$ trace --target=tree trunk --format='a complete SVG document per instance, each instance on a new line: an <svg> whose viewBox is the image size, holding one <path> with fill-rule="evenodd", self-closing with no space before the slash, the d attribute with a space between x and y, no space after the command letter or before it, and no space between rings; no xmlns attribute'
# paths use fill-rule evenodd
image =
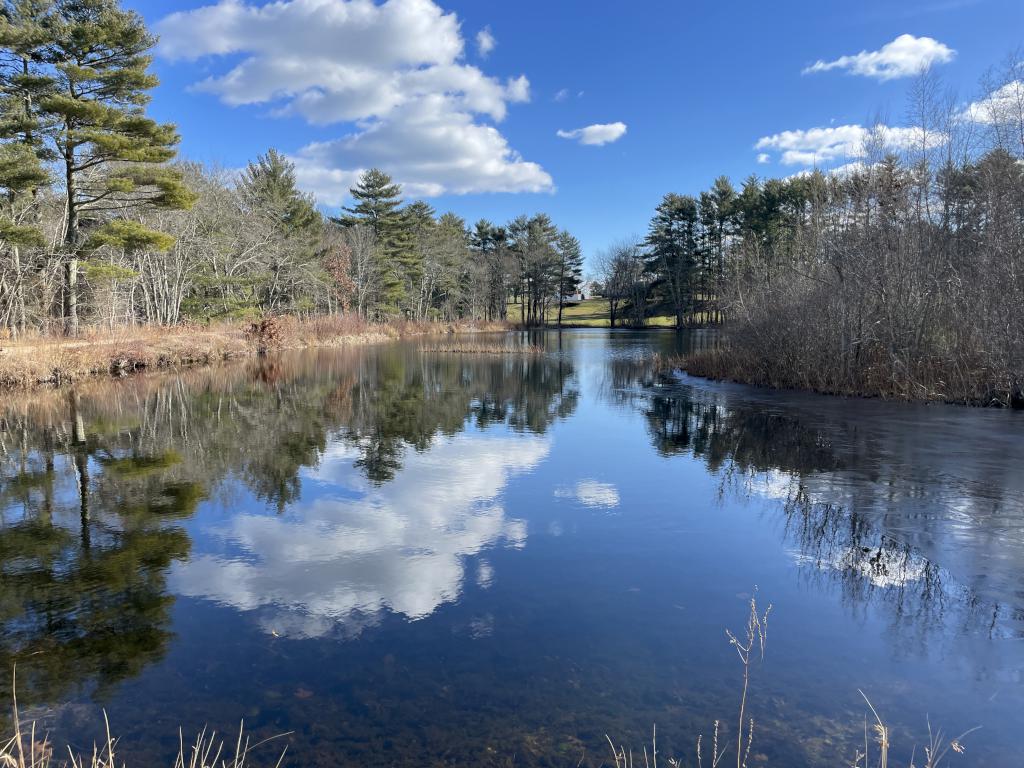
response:
<svg viewBox="0 0 1024 768"><path fill-rule="evenodd" d="M67 202L66 213L66 225L64 243L65 268L64 303L64 333L69 336L76 336L79 331L78 304L78 258L80 245L79 214L74 170L75 158L70 127L66 134L66 141L64 155Z"/></svg>
<svg viewBox="0 0 1024 768"><path fill-rule="evenodd" d="M72 391L69 396L72 427L72 442L74 453L74 462L77 471L80 497L80 512L81 540L83 549L88 551L91 546L89 491L90 480L88 458L88 451L84 421L80 409L80 397L78 391Z"/></svg>
<svg viewBox="0 0 1024 768"><path fill-rule="evenodd" d="M77 286L78 270L78 256L72 255L65 262L64 320L65 332L67 336L77 336L79 331L78 302L78 290Z"/></svg>
<svg viewBox="0 0 1024 768"><path fill-rule="evenodd" d="M20 257L20 250L18 246L12 247L13 262L15 273L14 317L11 324L16 330L17 335L24 335L26 331L26 312L24 290L24 279Z"/></svg>

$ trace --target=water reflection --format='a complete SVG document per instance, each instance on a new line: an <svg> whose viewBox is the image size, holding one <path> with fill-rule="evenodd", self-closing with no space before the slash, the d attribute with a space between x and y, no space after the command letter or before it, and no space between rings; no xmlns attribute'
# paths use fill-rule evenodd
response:
<svg viewBox="0 0 1024 768"><path fill-rule="evenodd" d="M78 394L73 392L65 403L54 402L46 420L31 420L25 415L6 415L0 423L4 452L0 529L0 667L18 669L23 702L56 701L90 681L99 695L161 657L172 637L170 611L174 601L167 591L166 570L171 562L188 557L191 542L183 529L168 522L190 515L204 495L202 486L183 480L177 470L181 458L173 452L155 455L117 451L107 426L86 420ZM0 698L10 698L10 678L0 678Z"/></svg>
<svg viewBox="0 0 1024 768"><path fill-rule="evenodd" d="M55 707L53 730L89 742L98 699L110 709L134 763L163 762L172 747L152 737L208 722L222 730L243 715L258 737L294 730L293 753L302 764L418 765L429 762L563 764L598 765L606 731L627 740L656 722L666 753L687 754L710 716L729 716L737 696L735 658L720 636L744 611L738 594L755 583L779 606L770 659L752 694L764 760L789 765L834 762L836 743L851 744L862 713L857 687L892 684L878 698L910 719L924 716L920 700L941 702L945 724L973 726L975 711L992 732L1006 733L1007 709L1021 702L1019 654L993 655L1024 637L1018 565L1024 561L1024 474L1017 472L1022 442L1012 420L960 409L928 409L763 392L666 377L652 365L652 351L672 346L674 335L584 332L535 338L549 349L541 356L474 356L426 353L413 344L303 353L165 378L154 377L5 399L0 415L0 664L19 663L22 701ZM986 744L991 765L1008 752L997 736Z"/></svg>
<svg viewBox="0 0 1024 768"><path fill-rule="evenodd" d="M416 619L459 596L467 558L495 545L522 546L526 524L508 516L496 500L509 476L535 466L549 451L543 433L554 420L571 415L578 399L571 362L532 356L480 358L427 354L409 346L385 349L305 354L168 378L150 377L6 399L0 420L0 668L18 667L22 702L57 702L83 687L104 690L162 658L173 636L171 614L176 594L208 597L240 609L260 609L260 624L277 635L318 636L336 631L354 633L389 610ZM206 548L221 537L236 550L233 557L193 552L193 539L183 524L206 498L231 506L246 492L278 514L244 513L203 536ZM500 424L519 437L512 441L486 435ZM2 677L0 699L10 697L10 679ZM483 565L481 580L494 578Z"/></svg>
<svg viewBox="0 0 1024 768"><path fill-rule="evenodd" d="M386 610L414 619L428 617L440 604L457 600L465 577L466 559L498 544L522 548L527 538L526 522L508 517L498 499L510 476L533 469L549 452L549 441L534 435L513 439L467 434L437 437L411 455L386 485L364 479L358 468L358 449L329 450L310 477L317 482L316 499L305 499L283 516L238 514L223 528L210 532L231 545L232 557L201 555L176 571L171 583L181 594L206 597L243 610L261 609L260 623L266 631L288 636L313 637L339 633L350 636L379 621ZM487 583L493 580L493 571L488 564L477 578Z"/></svg>
<svg viewBox="0 0 1024 768"><path fill-rule="evenodd" d="M859 612L874 602L886 606L901 644L926 647L930 630L1024 637L1024 593L1014 585L1015 563L1024 562L1024 505L1014 482L974 482L974 477L988 474L988 466L1005 464L998 435L986 434L995 444L960 460L955 473L924 459L931 430L959 439L971 438L974 413L939 413L938 425L919 419L921 449L904 455L905 445L895 452L882 427L888 409L876 403L847 404L852 412L860 405L866 418L853 426L813 412L814 406L835 406L834 399L778 394L752 404L730 395L730 389L680 384L672 377L655 374L640 362L619 360L611 363L612 400L641 410L653 445L661 455L688 454L700 459L720 478L720 493L781 501L784 538L806 581L826 579L840 586L843 601ZM937 565L928 555L943 553L942 535L957 531L948 519L967 517L973 547L991 524L994 511L1013 523L999 547L983 547L990 556L998 548L1009 570L993 572L992 562L953 558L959 572ZM929 538L928 532L938 533L939 542Z"/></svg>
<svg viewBox="0 0 1024 768"><path fill-rule="evenodd" d="M562 486L555 490L555 497L573 499L584 506L594 508L614 509L620 502L620 497L617 488L612 484L592 479L586 479L578 482L573 486L568 487Z"/></svg>

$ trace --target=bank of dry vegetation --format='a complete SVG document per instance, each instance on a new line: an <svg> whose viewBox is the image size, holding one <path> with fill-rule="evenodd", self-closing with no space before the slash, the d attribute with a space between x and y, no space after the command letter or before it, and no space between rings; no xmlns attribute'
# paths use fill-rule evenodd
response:
<svg viewBox="0 0 1024 768"><path fill-rule="evenodd" d="M764 214L753 228L744 219L731 279L723 291L727 324L722 347L693 355L684 363L691 374L833 393L985 405L1024 406L1024 62L1012 61L981 102L979 123L965 120L958 102L945 96L932 79L924 78L916 89L911 111L918 116L914 143L897 154L887 147L884 131L867 136L864 159L846 172L811 175L761 187Z"/></svg>
<svg viewBox="0 0 1024 768"><path fill-rule="evenodd" d="M459 323L407 322L371 323L351 315L304 318L271 316L251 322L225 322L208 325L144 326L87 332L74 338L33 335L0 341L0 389L24 389L37 386L73 384L92 377L121 376L147 370L171 369L213 364L250 355L288 349L357 345L411 337L438 335L458 338L464 334L507 330L508 326L499 322ZM445 346L467 350L492 348L481 341L448 341Z"/></svg>

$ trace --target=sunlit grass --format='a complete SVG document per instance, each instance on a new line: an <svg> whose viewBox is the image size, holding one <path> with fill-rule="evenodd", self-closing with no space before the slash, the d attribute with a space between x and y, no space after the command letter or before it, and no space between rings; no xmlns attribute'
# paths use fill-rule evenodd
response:
<svg viewBox="0 0 1024 768"><path fill-rule="evenodd" d="M610 311L608 301L603 298L589 298L578 302L568 303L563 307L562 324L567 327L581 327L604 328L610 327ZM675 315L659 313L646 317L644 327L659 328L674 328L676 324ZM516 322L520 320L520 305L516 303L509 303L507 312L509 321ZM558 307L550 307L546 316L546 325L556 325L558 320ZM629 327L625 311L620 308L615 327ZM698 313L690 319L693 324L700 324L709 320L703 313Z"/></svg>

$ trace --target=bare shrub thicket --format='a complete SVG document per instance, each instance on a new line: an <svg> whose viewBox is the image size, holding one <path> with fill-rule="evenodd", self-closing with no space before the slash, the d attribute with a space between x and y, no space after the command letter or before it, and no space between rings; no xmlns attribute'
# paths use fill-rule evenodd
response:
<svg viewBox="0 0 1024 768"><path fill-rule="evenodd" d="M862 158L840 172L806 174L784 180L749 181L737 198L728 242L729 268L720 298L728 321L723 347L690 357L685 366L692 373L774 386L804 388L827 392L985 404L1024 405L1024 63L1015 59L986 85L985 96L967 108L943 94L929 74L913 90L910 111L916 139L896 154L883 126L869 132Z"/></svg>

